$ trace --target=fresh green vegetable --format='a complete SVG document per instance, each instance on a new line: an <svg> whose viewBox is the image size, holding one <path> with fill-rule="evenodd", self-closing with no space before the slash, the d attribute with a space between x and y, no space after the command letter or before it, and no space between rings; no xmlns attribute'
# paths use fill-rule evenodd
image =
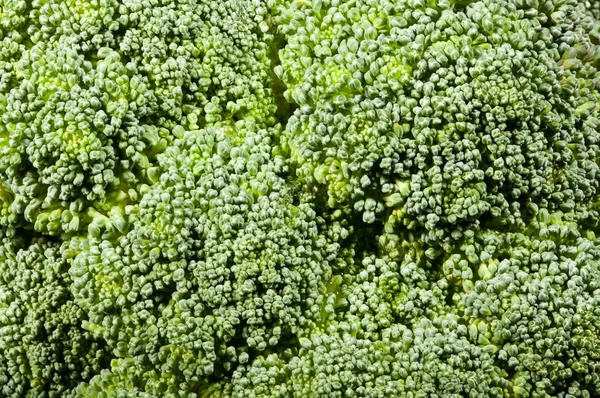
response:
<svg viewBox="0 0 600 398"><path fill-rule="evenodd" d="M141 0L0 0L0 397L383 398L521 398L530 397L589 398L600 394L600 3L571 0Z"/></svg>

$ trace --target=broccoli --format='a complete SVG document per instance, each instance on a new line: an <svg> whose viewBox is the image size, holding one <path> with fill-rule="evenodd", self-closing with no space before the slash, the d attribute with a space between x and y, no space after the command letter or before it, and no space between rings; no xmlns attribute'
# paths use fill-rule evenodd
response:
<svg viewBox="0 0 600 398"><path fill-rule="evenodd" d="M393 397L587 398L600 395L600 5L582 0L143 0L0 0L0 397L382 398Z"/></svg>
<svg viewBox="0 0 600 398"><path fill-rule="evenodd" d="M78 385L92 377L108 365L110 358L105 342L94 337L92 333L83 327L84 312L74 301L70 289L69 264L61 254L59 242L42 236L32 237L22 231L3 227L0 231L0 267L2 271L0 275L0 396L13 398L20 397L39 397L70 396Z"/></svg>
<svg viewBox="0 0 600 398"><path fill-rule="evenodd" d="M290 119L284 137L299 180L327 200L328 207L361 212L365 222L383 221L391 231L396 226L428 236L423 239L443 241L466 230L491 225L525 227L528 220L524 212L529 203L553 210L561 209L585 218L598 189L597 126L598 95L597 90L598 26L578 2L553 2L485 1L456 5L443 0L437 3L383 1L320 2L283 8L279 17L281 31L289 36L289 44L280 52L282 61L276 72L288 86L286 97L300 106Z"/></svg>
<svg viewBox="0 0 600 398"><path fill-rule="evenodd" d="M193 129L242 119L265 125L273 125L276 107L268 79L270 74L267 42L258 40L259 27L255 26L263 15L243 15L243 5L230 1L216 7L214 2L165 2L162 7L136 2L119 4L115 1L76 4L60 1L26 3L8 1L2 13L3 28L0 32L7 49L0 56L0 109L2 120L0 131L0 163L2 214L3 223L13 225L32 224L36 231L52 235L83 231L97 213L106 215L110 210L139 200L138 185L147 182L147 170L156 160L155 155L163 151L172 141L171 130L180 125Z"/></svg>
<svg viewBox="0 0 600 398"><path fill-rule="evenodd" d="M285 163L281 157L270 158L272 132L266 130L252 131L252 126L239 125L239 129L219 130L209 129L182 133L158 160L159 181L148 187L138 206L126 208L129 226L120 215L112 219L93 222L94 229L89 238L71 249L76 254L70 270L76 303L88 312L87 327L113 350L117 357L135 359L136 364L156 367L162 372L178 374L192 389L208 377L224 375L240 363L246 363L253 351L262 352L293 336L303 335L319 312L316 306L320 286L332 276L329 262L335 259L340 244L328 238L323 221L307 203L294 204L291 192L277 172ZM160 388L169 391L176 386L160 384Z"/></svg>

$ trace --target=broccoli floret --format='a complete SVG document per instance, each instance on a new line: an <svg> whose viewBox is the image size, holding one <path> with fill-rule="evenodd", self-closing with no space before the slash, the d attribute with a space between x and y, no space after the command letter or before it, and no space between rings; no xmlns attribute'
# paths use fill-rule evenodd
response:
<svg viewBox="0 0 600 398"><path fill-rule="evenodd" d="M331 274L329 262L335 259L339 245L325 236L323 221L307 203L295 203L291 191L278 173L284 165L284 159L272 153L272 139L278 130L256 130L250 125L239 123L236 128L210 129L185 132L181 128L173 133L179 137L158 159L158 165L149 174L158 176L154 184L145 187L139 205L126 208L127 220L122 216L92 223L84 248L75 258L70 272L73 277L76 302L88 312L90 331L105 340L119 358L135 358L136 364L155 367L159 372L174 373L192 389L212 375L222 376L238 364L294 335L302 335L318 313L315 308L319 290Z"/></svg>
<svg viewBox="0 0 600 398"><path fill-rule="evenodd" d="M279 8L278 27L289 41L279 54L282 61L275 71L289 87L285 97L300 106L290 119L283 137L300 181L318 197L324 194L328 207L362 212L364 222L384 221L389 226L421 232L429 240L443 240L466 229L497 224L523 228L527 223L524 206L529 200L552 211L576 209L585 218L587 205L597 194L598 93L595 89L598 27L577 1L550 3L507 1L455 2L326 1L284 2Z"/></svg>
<svg viewBox="0 0 600 398"><path fill-rule="evenodd" d="M62 232L74 232L83 227L92 204L100 211L125 204L129 196L126 188L129 182L133 188L136 179L132 171L142 173L149 165L147 152L166 147L167 141L155 126L137 123L156 107L154 95L136 75L121 62L121 55L107 48L100 49L94 62L87 61L75 51L61 46L38 45L24 55L19 64L22 81L20 86L11 90L6 97L7 105L2 118L9 136L6 145L0 147L0 173L3 177L4 186L12 195L11 212L15 215L20 215L38 231L56 235Z"/></svg>
<svg viewBox="0 0 600 398"><path fill-rule="evenodd" d="M449 253L424 250L428 255L416 260L412 253L424 253L405 243L393 255L377 256L368 253L361 262L362 268L353 276L334 276L323 303L322 317L309 335L299 338L297 344L280 352L260 356L251 363L237 367L232 376L221 388L227 397L388 397L402 396L421 397L453 397L474 396L497 397L593 397L600 388L600 381L595 371L598 365L598 317L599 243L592 233L579 234L577 226L560 224L561 214L540 213L535 224L521 233L501 233L491 230L481 231ZM381 236L382 244L394 238Z"/></svg>
<svg viewBox="0 0 600 398"><path fill-rule="evenodd" d="M582 229L569 223L546 224L537 220L525 233L498 234L494 231L486 231L470 245L479 255L479 270L469 283L469 287L460 297L459 308L463 308L463 318L468 322L473 342L489 345L496 355L496 362L512 375L511 382L515 396L552 396L576 392L591 395L600 388L600 380L595 371L600 352L600 319L599 302L600 248L596 239L592 240L578 232Z"/></svg>
<svg viewBox="0 0 600 398"><path fill-rule="evenodd" d="M118 19L125 31L118 43L118 48L138 66L141 75L147 79L160 104L159 114L178 121L187 118L191 130L229 118L242 119L265 125L272 125L276 108L269 83L270 77L267 42L263 32L266 28L263 20L266 9L248 2L233 1L188 0L184 1L166 1L157 6L153 1L125 1L120 5Z"/></svg>
<svg viewBox="0 0 600 398"><path fill-rule="evenodd" d="M97 212L105 215L114 207L138 201L138 186L147 181L147 170L156 160L155 155L163 151L174 139L169 132L178 125L196 129L223 123L230 124L242 119L265 127L275 125L276 107L272 88L268 44L271 40L264 23L266 8L233 1L217 4L209 1L163 2L160 7L152 2L94 2L90 3L50 1L46 2L10 2L2 14L4 23L0 35L7 47L0 54L0 209L0 222L5 225L21 225L50 235L71 234L85 229Z"/></svg>
<svg viewBox="0 0 600 398"><path fill-rule="evenodd" d="M89 380L109 363L110 353L104 349L105 344L82 327L86 314L72 299L70 288L71 280L68 273L69 265L61 254L60 243L43 237L30 237L20 230L1 228L0 233L0 318L0 397L40 397L69 396L79 383Z"/></svg>

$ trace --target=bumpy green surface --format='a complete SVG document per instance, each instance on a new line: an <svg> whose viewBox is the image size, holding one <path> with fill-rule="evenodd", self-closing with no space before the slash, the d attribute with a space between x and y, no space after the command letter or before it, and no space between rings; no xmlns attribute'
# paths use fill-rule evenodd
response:
<svg viewBox="0 0 600 398"><path fill-rule="evenodd" d="M600 197L600 4L574 0L437 0L143 0L46 0L26 1L0 0L0 397L385 398L534 397L584 398L600 396Z"/></svg>

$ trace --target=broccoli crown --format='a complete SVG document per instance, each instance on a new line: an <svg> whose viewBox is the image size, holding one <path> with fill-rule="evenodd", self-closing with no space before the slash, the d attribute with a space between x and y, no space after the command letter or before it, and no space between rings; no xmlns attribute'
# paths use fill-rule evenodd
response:
<svg viewBox="0 0 600 398"><path fill-rule="evenodd" d="M477 398L592 398L600 393L600 3L575 0L183 0L35 0L0 0L0 397L247 398Z"/></svg>

